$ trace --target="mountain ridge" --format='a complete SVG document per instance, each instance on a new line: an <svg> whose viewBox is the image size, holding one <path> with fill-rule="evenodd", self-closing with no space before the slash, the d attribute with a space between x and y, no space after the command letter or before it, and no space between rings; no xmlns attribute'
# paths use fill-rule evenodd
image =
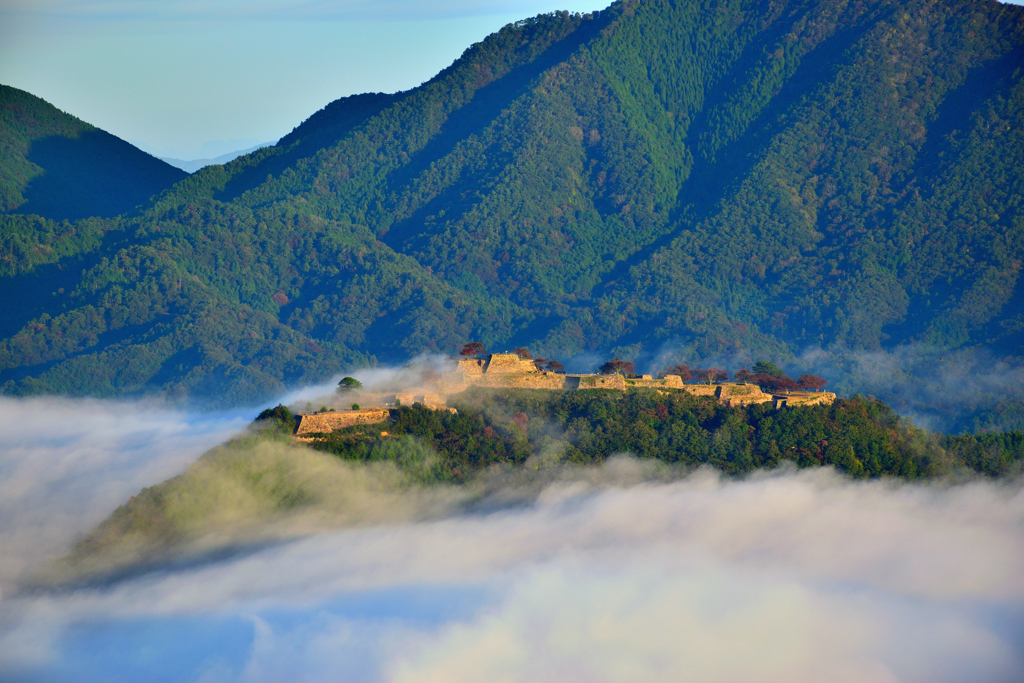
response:
<svg viewBox="0 0 1024 683"><path fill-rule="evenodd" d="M510 25L470 48L449 67L413 91L345 97L317 112L275 145L197 172L154 196L145 208L102 223L26 228L23 218L7 217L23 247L3 249L14 280L45 263L60 265L94 254L73 291L56 294L46 320L23 313L0 319L0 330L17 330L0 342L0 379L6 392L128 393L160 389L248 400L364 362L401 360L422 352L450 352L469 338L508 348L525 344L545 355L609 354L669 363L714 358L785 360L806 347L875 351L905 343L947 348L994 347L1007 357L1023 356L1020 268L1024 232L1022 175L1011 159L1024 157L1024 10L991 2L710 2L619 2L593 14L552 13ZM104 354L121 354L102 384L87 377ZM124 328L131 308L140 327L115 343L100 336ZM207 330L185 340L180 326L186 319ZM204 306L225 312L220 329ZM67 256L41 256L42 248L63 248Z"/></svg>
<svg viewBox="0 0 1024 683"><path fill-rule="evenodd" d="M184 173L109 133L59 110L42 99L16 88L0 85L0 212L32 214L55 220L75 220L94 216L110 218L129 212L155 194L185 177Z"/></svg>

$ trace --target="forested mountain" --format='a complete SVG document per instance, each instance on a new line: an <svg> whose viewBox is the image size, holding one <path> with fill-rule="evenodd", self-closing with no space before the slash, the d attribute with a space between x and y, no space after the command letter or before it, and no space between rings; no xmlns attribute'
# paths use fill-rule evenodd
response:
<svg viewBox="0 0 1024 683"><path fill-rule="evenodd" d="M131 210L183 178L186 174L120 139L57 109L42 99L15 88L0 85L0 213L33 214L56 220L72 220L94 216L113 217Z"/></svg>
<svg viewBox="0 0 1024 683"><path fill-rule="evenodd" d="M495 348L526 345L549 356L593 352L635 357L664 348L687 360L719 356L785 358L807 347L871 350L915 342L942 349L984 345L1003 356L1024 356L1024 224L1021 161L1024 157L1024 9L982 0L716 0L623 0L594 15L549 14L510 25L479 43L430 81L409 92L345 97L315 114L278 143L223 166L206 167L122 218L61 223L22 215L2 218L1 287L18 302L0 313L0 378L5 391L118 394L158 389L246 402L364 361L401 359L422 351L450 351L471 338Z"/></svg>

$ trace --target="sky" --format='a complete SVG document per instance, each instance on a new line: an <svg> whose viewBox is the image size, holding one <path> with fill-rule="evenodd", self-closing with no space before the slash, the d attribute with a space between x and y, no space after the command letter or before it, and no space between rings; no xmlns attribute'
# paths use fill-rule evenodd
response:
<svg viewBox="0 0 1024 683"><path fill-rule="evenodd" d="M607 0L303 0L0 0L0 83L27 90L59 108L120 137L157 156L185 159L208 158L279 139L316 111L339 97L360 92L393 92L418 86L455 60L468 47L508 23L540 13L562 9L583 12L604 8Z"/></svg>

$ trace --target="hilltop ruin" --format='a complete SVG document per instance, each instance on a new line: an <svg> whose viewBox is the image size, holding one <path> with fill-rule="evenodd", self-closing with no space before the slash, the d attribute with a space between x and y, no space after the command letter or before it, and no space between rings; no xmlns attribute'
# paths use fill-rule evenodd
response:
<svg viewBox="0 0 1024 683"><path fill-rule="evenodd" d="M473 386L493 388L540 389L573 390L598 389L625 391L631 388L648 388L666 390L682 390L700 396L712 396L725 405L736 406L771 402L776 406L830 404L836 399L835 394L830 392L793 392L782 394L765 393L755 384L741 382L706 384L685 384L680 376L669 374L662 378L645 375L630 377L620 374L569 374L552 372L538 369L533 362L512 353L487 354L479 358L458 361L455 370L441 375L441 394L456 394Z"/></svg>
<svg viewBox="0 0 1024 683"><path fill-rule="evenodd" d="M513 353L495 353L457 361L454 369L431 379L426 386L394 392L357 392L346 396L361 408L299 413L299 423L296 434L300 438L360 424L384 423L389 417L389 410L402 405L417 403L436 409L455 410L447 406L447 398L473 387L497 389L597 390L624 391L633 388L686 391L694 395L712 397L724 405L732 407L770 403L776 408L803 405L831 404L837 396L831 392L792 392L780 394L766 393L756 384L740 382L705 384L685 384L680 376L671 374L661 378L645 375L630 377L619 374L567 374L538 369L534 362Z"/></svg>

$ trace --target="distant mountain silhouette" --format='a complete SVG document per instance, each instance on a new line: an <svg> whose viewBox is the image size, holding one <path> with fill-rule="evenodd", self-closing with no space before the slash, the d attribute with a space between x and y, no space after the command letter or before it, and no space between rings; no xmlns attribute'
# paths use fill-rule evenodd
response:
<svg viewBox="0 0 1024 683"><path fill-rule="evenodd" d="M33 214L56 220L71 220L93 216L112 217L128 212L185 177L185 173L149 155L119 138L60 111L40 98L8 86L0 87L0 211Z"/></svg>
<svg viewBox="0 0 1024 683"><path fill-rule="evenodd" d="M207 158L187 160L164 157L158 157L163 161L188 173L192 173L206 166L213 165L220 165L225 164L241 156L275 144L276 143L264 143L250 147L246 149L230 152L211 158Z"/></svg>

